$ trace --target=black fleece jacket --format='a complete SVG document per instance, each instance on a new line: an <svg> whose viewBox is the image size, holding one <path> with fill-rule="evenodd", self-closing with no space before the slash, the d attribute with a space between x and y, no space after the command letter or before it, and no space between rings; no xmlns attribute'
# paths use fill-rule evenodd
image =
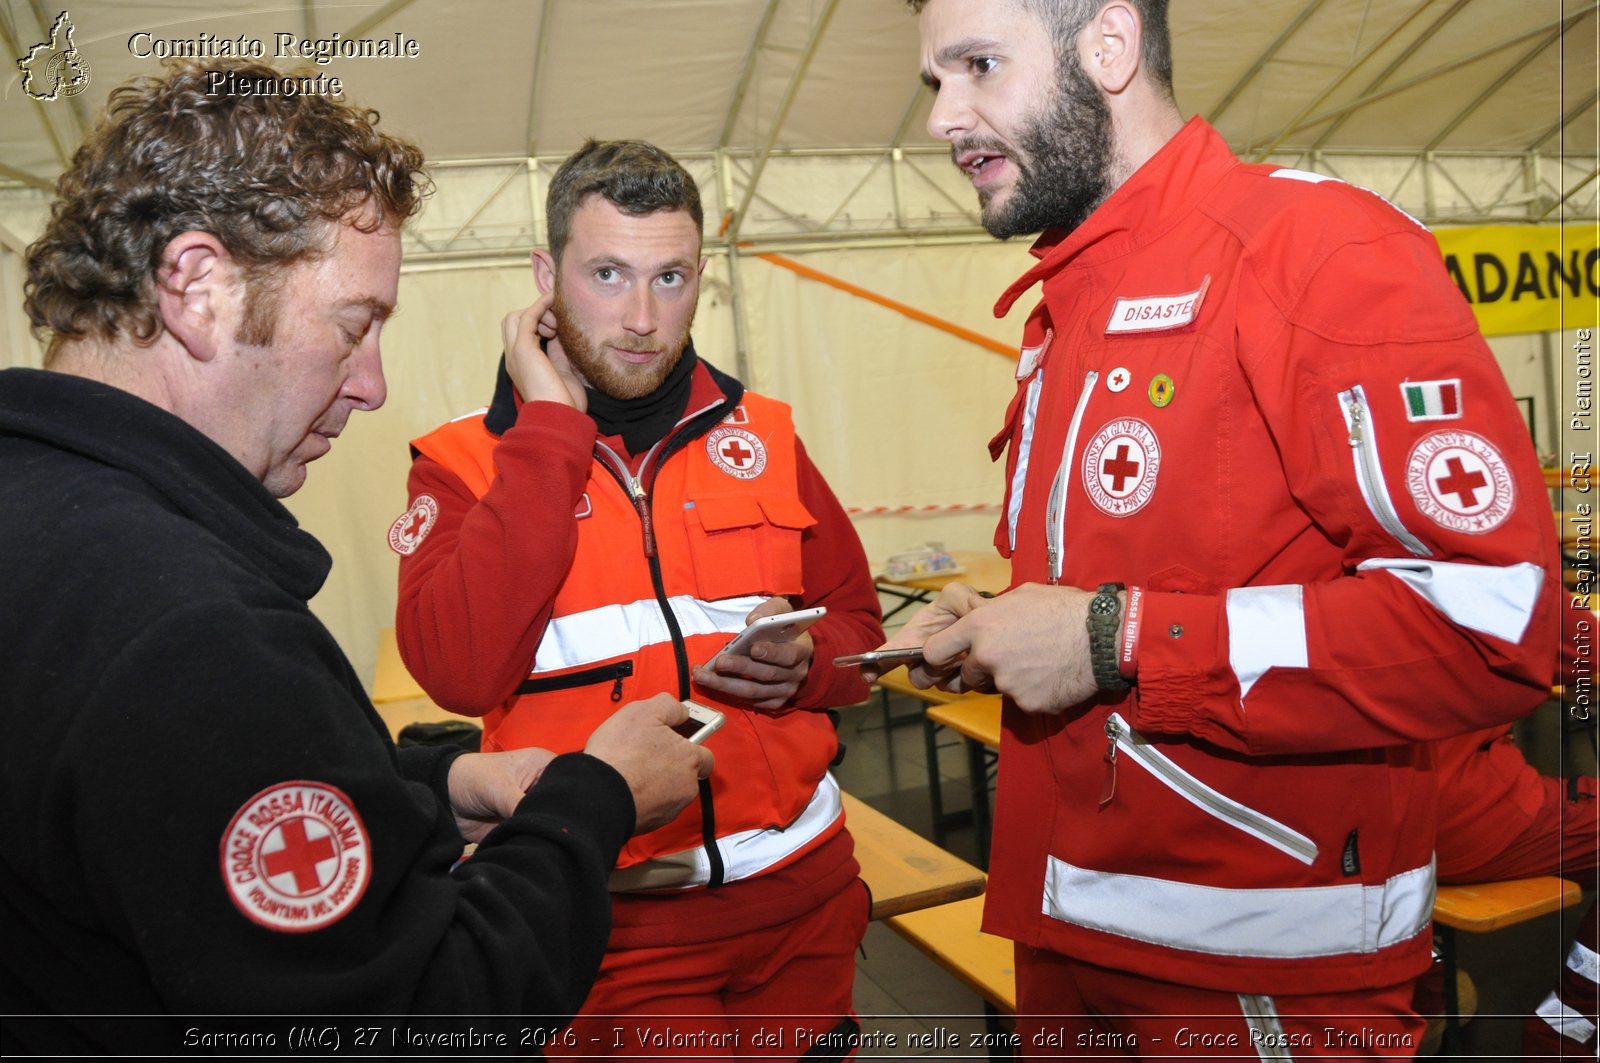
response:
<svg viewBox="0 0 1600 1063"><path fill-rule="evenodd" d="M5 1022L8 1052L179 1051L182 1022L119 1023L87 1016L150 1014L573 1015L596 972L610 926L606 878L634 820L628 787L612 768L580 753L556 759L517 810L467 861L443 788L452 753L394 748L346 658L306 605L331 566L325 550L228 454L181 420L121 390L62 374L19 369L0 372L0 690L4 808L0 828L0 1014L36 1017ZM249 825L253 799L289 783L282 793L340 794L349 806L333 816L362 862L305 863L253 900L234 864L241 857L264 875L269 849L328 832L327 821ZM298 918L265 899L287 893L308 899ZM355 888L331 889L331 867Z"/></svg>

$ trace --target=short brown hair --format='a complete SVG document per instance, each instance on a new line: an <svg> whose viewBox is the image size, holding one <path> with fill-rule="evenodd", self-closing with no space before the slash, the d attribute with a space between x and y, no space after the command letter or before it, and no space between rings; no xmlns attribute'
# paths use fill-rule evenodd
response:
<svg viewBox="0 0 1600 1063"><path fill-rule="evenodd" d="M1167 0L1130 0L1141 17L1143 41L1140 57L1153 82L1170 98L1173 94L1172 80L1173 72ZM1057 51L1058 63L1071 56L1070 48L1079 34L1103 4L1105 0L1012 0L1016 4L1038 16L1051 32ZM929 0L907 0L907 5L919 15Z"/></svg>
<svg viewBox="0 0 1600 1063"><path fill-rule="evenodd" d="M547 192L546 213L548 243L552 257L559 261L570 234L571 219L585 198L598 193L624 213L638 215L681 209L690 213L697 231L703 229L703 213L698 188L692 176L671 155L647 142L632 140L600 141L591 139L560 165Z"/></svg>
<svg viewBox="0 0 1600 1063"><path fill-rule="evenodd" d="M316 94L211 94L206 90L216 71L281 83L293 81L264 63L193 60L172 64L164 77L140 77L112 90L104 114L57 183L57 195L45 233L28 248L25 305L37 338L48 332L52 356L66 337L111 337L125 327L140 345L153 341L161 330L154 282L165 245L184 231L203 231L216 236L243 268L247 286L247 329L267 328L254 342L266 342L272 325L260 306L273 291L272 275L285 266L326 251L332 224L360 210L356 223L366 232L401 223L416 212L431 188L418 147L376 130L378 115Z"/></svg>

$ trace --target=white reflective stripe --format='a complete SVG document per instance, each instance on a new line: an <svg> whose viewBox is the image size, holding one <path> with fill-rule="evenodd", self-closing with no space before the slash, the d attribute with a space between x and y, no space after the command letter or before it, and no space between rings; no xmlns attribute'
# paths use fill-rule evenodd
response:
<svg viewBox="0 0 1600 1063"><path fill-rule="evenodd" d="M1560 1036L1581 1044L1587 1043L1596 1033L1596 1027L1581 1013L1569 1007L1552 991L1535 1009L1535 1013Z"/></svg>
<svg viewBox="0 0 1600 1063"><path fill-rule="evenodd" d="M570 668L625 656L643 647L670 641L672 636L657 599L649 598L625 604L610 605L551 619L536 651L532 674ZM684 637L721 632L734 634L744 629L747 614L766 599L757 595L706 602L685 595L668 600Z"/></svg>
<svg viewBox="0 0 1600 1063"><path fill-rule="evenodd" d="M1308 866L1314 863L1319 850L1314 841L1273 818L1230 798L1199 780L1131 729L1121 715L1113 712L1108 719L1107 733L1115 738L1116 748L1147 769L1156 780L1207 814L1272 846Z"/></svg>
<svg viewBox="0 0 1600 1063"><path fill-rule="evenodd" d="M1401 581L1457 625L1511 642L1519 642L1529 623L1544 582L1544 570L1535 563L1525 562L1503 567L1485 565L1403 559L1375 558L1358 564L1358 571L1385 570Z"/></svg>
<svg viewBox="0 0 1600 1063"><path fill-rule="evenodd" d="M1272 172L1269 177L1290 179L1315 184L1331 181L1338 183L1349 183L1336 178L1308 171L1284 167ZM1380 193L1364 186L1351 185L1379 198L1391 208L1425 231L1431 231L1423 222L1398 206Z"/></svg>
<svg viewBox="0 0 1600 1063"><path fill-rule="evenodd" d="M1355 884L1317 887L1244 889L1213 886L1079 868L1052 856L1047 862L1042 913L1057 920L1135 940L1206 954L1281 959L1373 953L1409 940L1428 930L1435 891L1433 863L1397 874L1378 886Z"/></svg>
<svg viewBox="0 0 1600 1063"><path fill-rule="evenodd" d="M1238 994L1237 998L1248 1027L1252 1031L1251 1042L1255 1047L1259 1058L1265 1061L1281 1061L1294 1059L1288 1049L1289 1040L1285 1032L1273 998L1269 996Z"/></svg>
<svg viewBox="0 0 1600 1063"><path fill-rule="evenodd" d="M1230 664L1239 684L1241 701L1248 696L1255 682L1272 667L1308 668L1308 652L1302 587L1297 584L1239 588L1228 590L1226 601Z"/></svg>
<svg viewBox="0 0 1600 1063"><path fill-rule="evenodd" d="M1579 941L1574 941L1566 959L1566 966L1580 977L1591 983L1600 983L1600 955Z"/></svg>
<svg viewBox="0 0 1600 1063"><path fill-rule="evenodd" d="M806 807L788 827L776 829L753 829L717 839L716 843L723 862L723 882L730 882L752 877L794 854L836 822L843 815L841 790L830 773L824 776ZM705 848L697 847L663 856L612 872L609 882L610 892L635 892L645 890L680 889L707 885L710 878L710 860Z"/></svg>
<svg viewBox="0 0 1600 1063"><path fill-rule="evenodd" d="M1042 388L1043 373L1041 369L1031 380L1024 406L1022 431L1018 446L1018 457L1012 480L1007 516L1010 549L1015 550L1017 525L1022 503L1039 399Z"/></svg>
<svg viewBox="0 0 1600 1063"><path fill-rule="evenodd" d="M453 423L486 414L488 411L488 406L484 406L450 419L450 423Z"/></svg>

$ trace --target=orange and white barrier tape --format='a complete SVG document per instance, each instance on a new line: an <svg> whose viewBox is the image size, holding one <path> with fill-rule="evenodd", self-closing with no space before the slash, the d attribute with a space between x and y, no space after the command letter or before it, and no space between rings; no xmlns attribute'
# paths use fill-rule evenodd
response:
<svg viewBox="0 0 1600 1063"><path fill-rule="evenodd" d="M963 512L972 512L999 509L999 503L956 503L954 504L939 504L861 507L857 506L846 507L847 514L868 516Z"/></svg>

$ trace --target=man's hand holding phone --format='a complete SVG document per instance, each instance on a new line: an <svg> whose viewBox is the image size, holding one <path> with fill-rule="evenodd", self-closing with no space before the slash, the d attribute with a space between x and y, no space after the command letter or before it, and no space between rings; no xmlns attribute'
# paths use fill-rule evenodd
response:
<svg viewBox="0 0 1600 1063"><path fill-rule="evenodd" d="M746 616L747 629L708 662L694 671L694 684L716 693L723 699L746 703L758 710L773 711L786 707L805 681L814 652L814 643L806 629L826 612L824 608L794 611L787 599L773 596Z"/></svg>
<svg viewBox="0 0 1600 1063"><path fill-rule="evenodd" d="M937 599L922 608L877 651L878 657L863 654L867 659L859 663L864 678L872 682L901 664L905 664L911 683L920 689L935 687L957 692L972 688L963 682L961 674L965 653L959 653L947 661L936 652L929 654L926 645L928 640L991 600L970 586L956 581L944 587ZM889 656L897 653L914 652L913 657Z"/></svg>

